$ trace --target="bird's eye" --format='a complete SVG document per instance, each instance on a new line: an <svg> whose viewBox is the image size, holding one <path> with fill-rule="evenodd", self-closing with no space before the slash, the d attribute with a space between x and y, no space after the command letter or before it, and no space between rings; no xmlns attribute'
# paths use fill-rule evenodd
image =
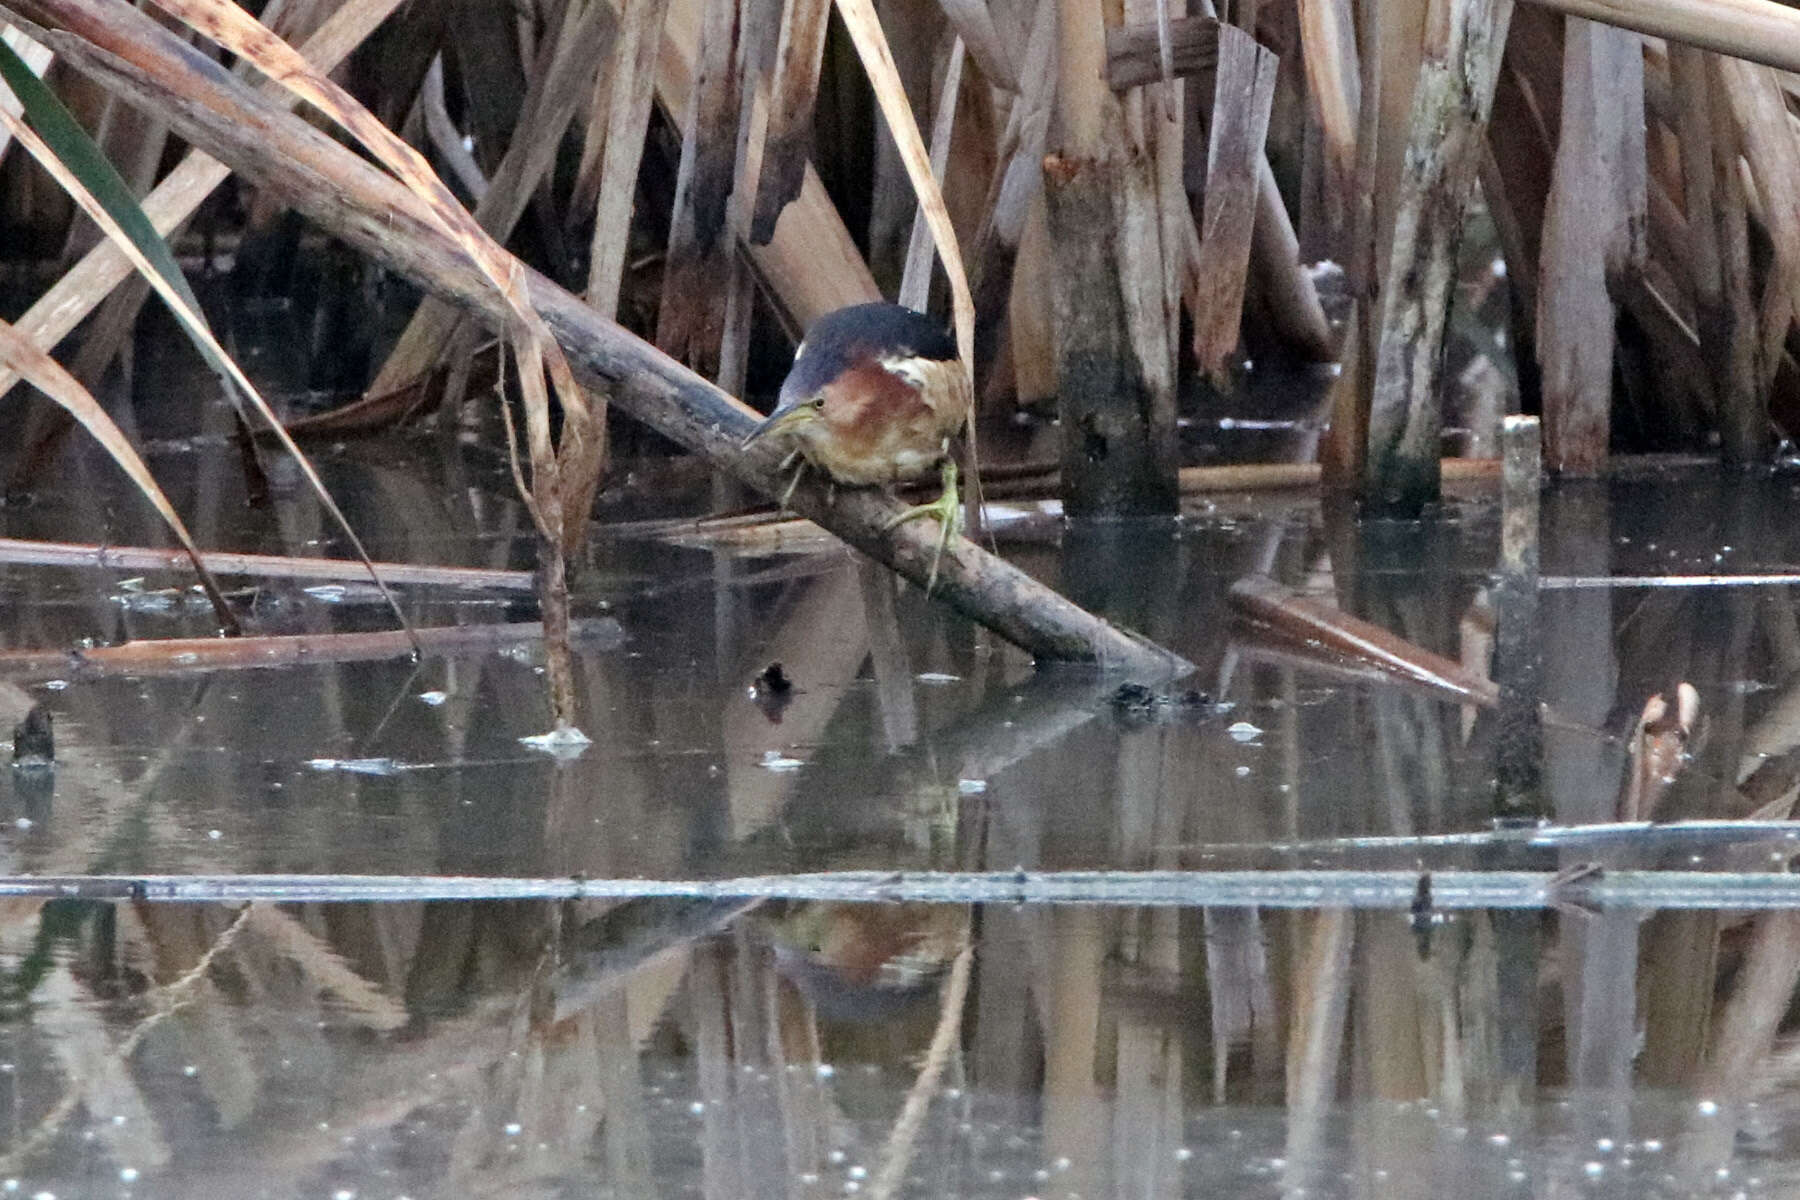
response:
<svg viewBox="0 0 1800 1200"><path fill-rule="evenodd" d="M814 399L811 403L813 408L822 410L825 406L825 398L821 396Z"/></svg>

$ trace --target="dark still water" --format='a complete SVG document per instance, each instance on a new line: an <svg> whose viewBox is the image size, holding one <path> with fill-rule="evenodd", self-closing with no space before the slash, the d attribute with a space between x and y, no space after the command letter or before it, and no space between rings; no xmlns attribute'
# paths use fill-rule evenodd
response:
<svg viewBox="0 0 1800 1200"><path fill-rule="evenodd" d="M7 910L7 1017L0 1035L0 1186L7 1194L77 1196L905 1196L936 1197L1791 1196L1798 1186L1792 1051L1745 1052L1768 1032L1740 980L1708 1025L1710 981L1677 977L1647 955L1638 970L1643 1012L1629 1016L1630 946L1715 938L1725 976L1769 967L1768 939L1795 936L1790 913L1736 921L1712 913L1628 918L1472 912L1439 923L1423 942L1403 913L743 903L700 913L684 902L642 901L607 910L513 902L210 906L55 901ZM1616 1003L1574 1002L1570 982L1586 997L1598 982Z"/></svg>
<svg viewBox="0 0 1800 1200"><path fill-rule="evenodd" d="M227 670L182 663L109 673L50 652L212 632L187 578L169 573L0 564L0 738L36 708L52 718L55 766L0 770L0 1196L570 1196L1267 1197L1788 1196L1800 1194L1800 1044L1790 1012L1800 961L1792 802L1800 781L1800 618L1794 586L1660 586L1800 568L1797 482L1650 470L1544 499L1545 827L1495 829L1493 713L1270 641L1232 616L1230 584L1260 574L1484 674L1498 527L1491 491L1472 485L1427 523L1351 527L1296 496L1194 496L1180 524L1076 530L1024 501L996 506L999 548L1039 578L1181 652L1199 669L1173 686L1034 665L795 525L653 523L707 503L705 476L649 459L620 474L577 579L582 754L559 758L528 742L549 725L539 654L528 641L397 659ZM524 569L533 551L505 466L456 429L402 446L320 445L319 466L377 557L410 562ZM217 410L197 430L142 429L153 467L208 549L343 556L319 511L278 467L268 505L252 507ZM0 536L143 545L163 537L107 466L77 448L22 500L0 508ZM254 632L329 635L389 626L375 592L353 575L337 581L226 578ZM483 626L536 616L520 590L402 585L403 605L421 626Z"/></svg>

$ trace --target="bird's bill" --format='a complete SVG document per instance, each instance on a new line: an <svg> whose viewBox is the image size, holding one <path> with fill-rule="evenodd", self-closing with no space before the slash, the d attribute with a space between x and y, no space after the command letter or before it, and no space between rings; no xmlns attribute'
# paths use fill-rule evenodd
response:
<svg viewBox="0 0 1800 1200"><path fill-rule="evenodd" d="M740 445L740 449L749 447L752 443L768 434L791 430L812 416L813 411L809 405L801 405L790 408L777 410L756 426Z"/></svg>

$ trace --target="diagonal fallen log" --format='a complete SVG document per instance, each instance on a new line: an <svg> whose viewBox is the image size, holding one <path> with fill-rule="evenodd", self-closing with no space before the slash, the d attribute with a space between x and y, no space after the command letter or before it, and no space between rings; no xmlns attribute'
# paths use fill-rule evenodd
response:
<svg viewBox="0 0 1800 1200"><path fill-rule="evenodd" d="M7 0L0 7L75 67L134 104L152 109L182 136L288 202L333 234L495 326L510 318L491 285L404 186L235 79L149 18L129 6L90 0ZM578 370L603 382L620 408L770 496L786 486L777 447L738 450L758 414L583 304L580 299L535 273L528 273L529 298ZM940 600L1040 659L1095 663L1158 679L1191 671L1191 664L1147 640L1096 617L963 538L945 550L934 591ZM938 533L919 521L886 531L902 506L890 497L862 489L831 492L811 477L793 492L791 507L920 586L927 582Z"/></svg>

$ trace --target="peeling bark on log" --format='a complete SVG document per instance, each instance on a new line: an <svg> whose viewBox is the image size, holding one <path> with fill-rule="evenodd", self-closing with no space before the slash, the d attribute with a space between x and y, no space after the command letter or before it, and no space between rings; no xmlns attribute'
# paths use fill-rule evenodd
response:
<svg viewBox="0 0 1800 1200"><path fill-rule="evenodd" d="M1410 516L1438 498L1443 346L1462 224L1479 164L1513 0L1434 0L1426 25L1427 37L1416 87L1389 259L1376 309L1380 318L1369 413L1369 440L1361 497L1373 511Z"/></svg>
<svg viewBox="0 0 1800 1200"><path fill-rule="evenodd" d="M488 281L411 192L352 151L232 79L214 63L129 7L86 0L11 0L0 8L73 65L136 104L157 110L177 133L282 198L340 238L491 324L504 323L510 311ZM758 416L751 410L607 320L555 284L527 270L527 294L578 370L612 388L615 404L771 496L786 486L778 448L738 450ZM1156 680L1192 670L1182 659L1079 608L963 538L945 551L934 596L1041 659L1098 662ZM794 492L792 507L922 587L931 569L938 531L924 521L885 531L901 504L868 489L843 489L833 499L824 486L809 481Z"/></svg>

